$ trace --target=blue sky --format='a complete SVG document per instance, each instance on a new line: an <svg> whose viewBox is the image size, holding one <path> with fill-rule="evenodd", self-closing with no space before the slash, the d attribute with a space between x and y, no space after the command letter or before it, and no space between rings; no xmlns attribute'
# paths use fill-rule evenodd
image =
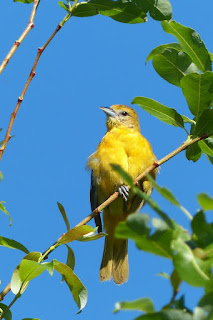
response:
<svg viewBox="0 0 213 320"><path fill-rule="evenodd" d="M177 109L180 113L190 116L186 103L180 89L169 84L158 76L150 62L145 66L146 58L150 51L158 45L176 41L173 37L164 33L159 23L151 19L145 24L128 25L116 22L102 15L89 18L72 18L57 35L42 56L36 71L36 75L31 84L19 111L12 132L13 137L10 141L1 162L1 168L4 178L1 184L1 200L6 201L7 208L14 220L13 225L9 229L7 217L1 214L1 235L21 242L31 251L43 251L55 241L66 229L57 207L57 200L63 204L73 227L90 213L89 193L90 183L90 174L85 168L88 156L94 151L106 130L104 113L97 107L108 106L118 103L130 105L135 96L145 96ZM160 272L171 272L172 268L171 263L161 258L139 251L131 241L129 247L130 278L128 283L117 287L113 282L99 283L98 272L102 254L104 239L88 243L74 243L73 247L76 257L75 271L88 290L89 297L87 306L80 315L75 315L77 308L68 289L55 272L53 279L46 272L31 282L27 290L12 309L14 319L33 317L45 320L62 318L71 319L109 319L123 320L132 319L139 314L135 312L124 312L113 315L112 311L117 301L132 300L142 297L151 297L158 310L171 299L171 289L167 280L156 275ZM65 14L55 1L42 0L37 11L34 28L20 47L0 77L1 109L0 126L5 134L11 113L26 81L36 55L38 47L43 45ZM196 163L189 162L182 153L162 166L160 173L157 179L158 183L171 189L182 204L193 214L199 208L196 198L197 193L213 190L210 175L211 165L204 156ZM212 29L212 2L208 0L201 6L198 0L171 1L173 8L173 19L196 30L204 41L209 51L213 51L211 33L207 31ZM180 145L186 137L183 130L166 125L135 106L139 114L142 134L149 140L158 159L162 157ZM32 6L8 1L0 1L0 23L1 37L0 58L1 62L13 43L19 36L27 23ZM20 252L1 247L1 291L9 281L13 271L24 255ZM172 218L185 227L189 228L189 221L182 213L164 200L154 190L153 197ZM186 302L190 307L194 306L202 293L200 289L192 289L187 285L183 285L181 293L186 293ZM66 260L66 247L55 251L50 257L63 262ZM149 213L151 218L156 215L146 205L141 212ZM10 292L5 299L6 305L13 298Z"/></svg>

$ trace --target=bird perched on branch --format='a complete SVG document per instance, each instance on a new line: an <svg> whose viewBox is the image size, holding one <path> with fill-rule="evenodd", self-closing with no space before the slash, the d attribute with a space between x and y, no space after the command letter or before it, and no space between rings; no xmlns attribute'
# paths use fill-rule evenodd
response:
<svg viewBox="0 0 213 320"><path fill-rule="evenodd" d="M116 284L121 284L127 281L129 273L128 263L127 240L117 239L114 236L115 229L119 222L124 221L128 215L137 211L142 207L144 201L137 196L123 184L124 182L117 172L113 171L111 164L118 164L135 179L157 160L148 141L141 135L139 122L137 113L130 107L123 105L114 105L109 108L105 107L99 108L107 114L107 131L94 153L89 157L87 165L91 170L91 187L90 196L92 211L106 200L113 193L118 190L121 196L104 209L103 216L104 227L108 235L105 238L104 250L99 275L101 281L113 279ZM152 190L152 185L146 178L139 182L139 187L150 196ZM100 215L96 215L95 220L99 232L103 231ZM155 179L156 170L152 174Z"/></svg>

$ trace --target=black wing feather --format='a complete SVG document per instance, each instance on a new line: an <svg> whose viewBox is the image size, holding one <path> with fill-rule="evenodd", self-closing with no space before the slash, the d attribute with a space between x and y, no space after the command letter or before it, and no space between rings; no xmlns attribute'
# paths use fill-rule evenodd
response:
<svg viewBox="0 0 213 320"><path fill-rule="evenodd" d="M96 181L92 170L91 175L91 183L90 194L90 198L91 208L93 212L100 204L98 200L97 190L96 189ZM100 215L100 213L98 213L94 218L96 226L98 227L98 233L102 232L102 223Z"/></svg>

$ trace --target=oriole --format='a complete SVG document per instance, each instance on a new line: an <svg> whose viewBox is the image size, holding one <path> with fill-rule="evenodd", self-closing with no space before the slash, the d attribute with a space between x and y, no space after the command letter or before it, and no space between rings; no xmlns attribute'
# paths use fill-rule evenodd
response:
<svg viewBox="0 0 213 320"><path fill-rule="evenodd" d="M127 245L128 246L127 240L114 238L114 232L117 225L120 221L124 221L128 215L139 210L143 206L143 201L130 191L128 195L128 188L124 186L124 183L118 173L112 170L111 164L118 164L135 179L149 167L156 159L149 142L141 135L139 122L137 113L130 107L123 105L114 105L109 108L105 107L100 108L107 114L107 131L94 153L89 157L87 165L92 170L91 175L91 185L90 196L92 211L103 202L113 193L120 188L119 190L123 197L119 197L104 210L103 215L104 226L108 236L105 237L105 242L103 255L99 275L101 281L110 280L111 276L116 284L121 284L127 281L129 274ZM149 195L152 191L152 184L145 179L140 182L140 188ZM100 214L95 219L99 232L102 230ZM156 172L152 174L155 179Z"/></svg>

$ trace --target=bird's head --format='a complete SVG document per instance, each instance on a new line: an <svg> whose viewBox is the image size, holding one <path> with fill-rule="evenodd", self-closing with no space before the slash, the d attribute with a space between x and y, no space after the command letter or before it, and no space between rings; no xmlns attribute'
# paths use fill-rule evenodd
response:
<svg viewBox="0 0 213 320"><path fill-rule="evenodd" d="M100 107L101 110L105 112L107 116L107 120L106 125L107 125L107 129L110 130L114 127L116 127L123 126L128 128L132 128L140 132L140 128L138 116L135 110L125 105L121 105L115 104L117 105L112 105L110 108L106 107Z"/></svg>

